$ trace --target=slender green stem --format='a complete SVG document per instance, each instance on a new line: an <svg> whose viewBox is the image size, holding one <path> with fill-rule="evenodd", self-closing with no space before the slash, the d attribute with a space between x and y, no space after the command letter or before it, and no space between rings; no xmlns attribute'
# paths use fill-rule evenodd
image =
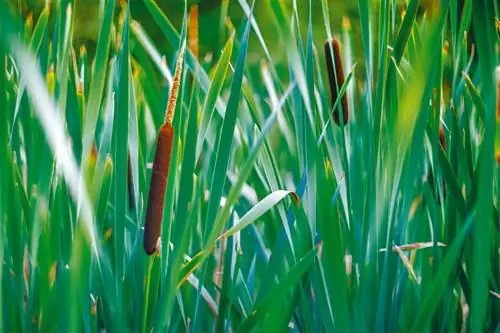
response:
<svg viewBox="0 0 500 333"><path fill-rule="evenodd" d="M149 303L149 299L151 280L151 274L153 263L153 259L154 253L153 255L148 257L148 266L146 278L146 288L144 296L144 306L142 323L141 328L141 333L145 333L147 329L148 307Z"/></svg>

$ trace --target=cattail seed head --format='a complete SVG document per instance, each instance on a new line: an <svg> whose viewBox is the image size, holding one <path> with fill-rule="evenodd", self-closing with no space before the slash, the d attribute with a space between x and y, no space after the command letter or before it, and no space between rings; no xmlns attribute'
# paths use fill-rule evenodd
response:
<svg viewBox="0 0 500 333"><path fill-rule="evenodd" d="M199 8L197 4L192 4L190 10L188 20L188 42L189 48L193 54L194 58L198 58L199 54Z"/></svg>
<svg viewBox="0 0 500 333"><path fill-rule="evenodd" d="M177 61L176 68L172 85L164 123L160 129L158 134L155 154L152 173L150 183L150 189L146 212L146 218L144 230L144 250L149 255L160 251L159 245L160 241L165 195L173 147L174 137L173 119L177 101L185 49L185 44L182 45Z"/></svg>
<svg viewBox="0 0 500 333"><path fill-rule="evenodd" d="M332 107L334 106L339 96L341 88L345 81L344 71L343 70L342 59L340 51L340 46L338 40L334 38L330 41L327 41L324 46L325 51L327 71L329 80ZM342 94L341 100L333 110L333 117L336 124L341 125L339 114L342 113L343 126L347 124L349 117L347 98L346 94Z"/></svg>
<svg viewBox="0 0 500 333"><path fill-rule="evenodd" d="M164 124L160 129L157 140L156 150L150 184L149 196L146 214L146 220L144 232L144 250L149 256L157 251L157 242L161 234L161 229L166 186L167 185L169 165L171 159L174 136L174 130L170 124Z"/></svg>

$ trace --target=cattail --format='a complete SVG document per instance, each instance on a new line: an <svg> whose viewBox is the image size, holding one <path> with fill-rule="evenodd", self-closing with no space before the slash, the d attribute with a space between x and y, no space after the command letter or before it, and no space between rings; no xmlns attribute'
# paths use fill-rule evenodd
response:
<svg viewBox="0 0 500 333"><path fill-rule="evenodd" d="M340 90L345 81L344 73L342 63L342 58L341 56L339 42L335 38L329 42L327 41L324 46L325 50L327 70L329 80L332 106L335 106L335 103L339 96ZM340 118L339 116L342 109L343 125L347 124L349 117L347 99L346 93L341 98L341 103L337 103L337 105L333 111L333 117L336 124L341 126Z"/></svg>
<svg viewBox="0 0 500 333"><path fill-rule="evenodd" d="M158 136L155 156L151 178L144 234L144 249L149 256L158 249L157 243L161 234L161 226L162 222L165 192L167 184L169 166L171 158L174 135L174 131L172 125L167 123L160 128Z"/></svg>
<svg viewBox="0 0 500 333"><path fill-rule="evenodd" d="M192 53L195 59L198 59L199 55L199 8L197 4L192 4L190 8L188 19L187 40L188 46ZM192 73L189 77L189 81L191 89L194 85L196 73Z"/></svg>
<svg viewBox="0 0 500 333"><path fill-rule="evenodd" d="M158 133L155 156L152 171L144 232L144 249L148 256L159 250L159 242L161 234L161 230L165 193L174 140L174 129L172 125L178 94L181 76L185 45L183 45L178 58L174 77L170 93L165 120Z"/></svg>
<svg viewBox="0 0 500 333"><path fill-rule="evenodd" d="M195 58L198 58L199 54L199 8L197 4L192 4L190 10L188 20L188 45Z"/></svg>

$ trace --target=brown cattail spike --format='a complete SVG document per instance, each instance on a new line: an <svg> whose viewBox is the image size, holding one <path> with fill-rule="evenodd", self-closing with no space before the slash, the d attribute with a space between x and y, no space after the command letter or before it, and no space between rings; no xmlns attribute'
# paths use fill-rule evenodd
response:
<svg viewBox="0 0 500 333"><path fill-rule="evenodd" d="M172 151L174 136L174 131L172 126L168 124L164 124L160 129L157 140L156 151L151 178L149 196L146 215L146 222L144 232L144 250L149 255L153 254L157 249L157 242L161 234L161 229L162 223L165 192L167 184L168 174Z"/></svg>
<svg viewBox="0 0 500 333"><path fill-rule="evenodd" d="M345 81L345 80L339 43L335 38L329 42L327 41L324 46L325 50L326 62L330 88L332 106L334 106L339 96L341 88ZM333 111L333 117L336 124L341 126L340 117L339 117L341 111L342 113L343 125L347 124L349 117L347 98L346 94L343 94L340 101Z"/></svg>
<svg viewBox="0 0 500 333"><path fill-rule="evenodd" d="M187 40L188 46L192 53L194 58L197 59L199 58L199 9L198 4L192 4L190 8L188 19L187 28ZM189 80L190 86L192 89L196 74L197 70L190 75L189 76Z"/></svg>
<svg viewBox="0 0 500 333"><path fill-rule="evenodd" d="M179 54L171 90L165 118L165 122L159 130L150 184L149 196L147 205L145 226L144 229L144 250L149 255L159 251L158 245L161 234L164 202L171 158L174 138L174 129L172 125L179 89L185 48L184 44Z"/></svg>
<svg viewBox="0 0 500 333"><path fill-rule="evenodd" d="M189 48L193 54L194 58L198 58L199 54L199 9L198 4L192 4L190 10L188 20L188 40Z"/></svg>

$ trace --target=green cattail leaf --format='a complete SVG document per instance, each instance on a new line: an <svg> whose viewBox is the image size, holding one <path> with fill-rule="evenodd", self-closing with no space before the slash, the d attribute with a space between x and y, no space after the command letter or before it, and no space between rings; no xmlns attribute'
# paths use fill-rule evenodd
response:
<svg viewBox="0 0 500 333"><path fill-rule="evenodd" d="M295 202L298 203L298 198L296 194L291 191L286 191L280 190L272 193L267 196L258 203L240 219L236 222L234 226L222 234L218 239L228 238L245 228L256 221L264 214L275 206L287 196L292 196Z"/></svg>
<svg viewBox="0 0 500 333"><path fill-rule="evenodd" d="M258 304L256 304L252 312L242 323L237 332L249 332L256 325L265 318L281 298L281 296L285 294L298 283L299 280L313 262L318 250L314 249L309 252L294 265L290 269L286 275Z"/></svg>
<svg viewBox="0 0 500 333"><path fill-rule="evenodd" d="M210 122L214 114L216 102L221 92L229 66L229 62L231 58L233 47L234 36L231 36L224 47L221 57L217 65L208 91L203 105L200 125L199 126L198 136L196 144L196 162L199 158L203 143L205 140Z"/></svg>
<svg viewBox="0 0 500 333"><path fill-rule="evenodd" d="M95 137L95 130L97 121L101 108L101 103L104 90L108 65L109 59L108 60L111 42L112 19L115 6L115 0L111 0L106 2L99 36L94 60L92 68L92 81L89 88L89 93L88 102L85 114L84 130L83 135L83 156L82 160L86 160Z"/></svg>

